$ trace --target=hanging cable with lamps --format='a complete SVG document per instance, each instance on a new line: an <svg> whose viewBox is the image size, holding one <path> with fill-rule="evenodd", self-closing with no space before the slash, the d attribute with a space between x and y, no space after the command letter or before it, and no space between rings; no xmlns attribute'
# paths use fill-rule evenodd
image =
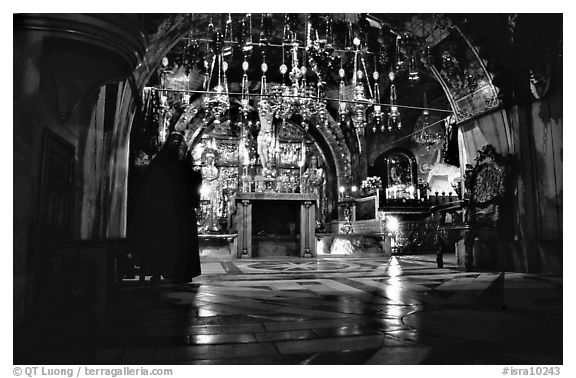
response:
<svg viewBox="0 0 576 378"><path fill-rule="evenodd" d="M380 99L379 78L380 76L377 70L377 66L376 57L374 57L374 70L373 74L374 84L374 103L372 115L372 131L375 133L380 126L381 131L384 131L384 126L382 121L383 115L382 111L382 107L380 104Z"/></svg>
<svg viewBox="0 0 576 378"><path fill-rule="evenodd" d="M215 124L219 124L221 119L230 107L230 102L226 72L228 68L228 64L224 59L224 36L219 29L215 31L213 45L215 54L212 58L212 62L210 68L210 73L205 81L205 89L210 88L211 82L216 69L216 86L204 96L204 103L207 113L212 117ZM214 27L211 21L209 27ZM207 123L206 117L204 122Z"/></svg>
<svg viewBox="0 0 576 378"><path fill-rule="evenodd" d="M401 37L397 36L395 40L396 46L396 52L395 56L396 64L391 65L391 70L389 74L390 84L390 96L389 103L390 105L388 115L388 131L392 131L393 127L396 126L399 130L402 126L401 121L401 115L397 103L396 86L394 83L395 77L396 79L396 74L393 67L395 66L397 70L402 68L404 65L404 61L400 57L400 43Z"/></svg>
<svg viewBox="0 0 576 378"><path fill-rule="evenodd" d="M429 112L427 108L427 97L425 89L423 92L423 101L424 109L422 112L419 122L421 125L421 130L413 135L413 139L416 143L420 144L426 147L426 151L430 151L433 146L443 140L443 133L434 133L429 130L430 129Z"/></svg>
<svg viewBox="0 0 576 378"><path fill-rule="evenodd" d="M273 23L271 14L263 14L260 19L259 44L252 44L252 14L242 15L240 31L236 43L232 32L235 22L231 13L221 15L221 25L216 29L210 14L207 33L213 35L212 42L207 44L208 50L204 57L204 83L202 90L205 107L205 120L219 123L230 109L230 96L238 96L238 103L245 122L256 106L250 104L255 97L266 98L275 111L275 116L284 121L298 122L306 129L310 126L329 126L329 110L326 106L330 100L336 105L335 114L340 123L350 125L360 137L364 135L366 127L370 126L373 132L400 129L402 125L401 108L411 108L398 104L398 87L396 76L407 71L409 82L414 83L419 79L416 48L395 33L394 47L386 41L371 42L365 29L359 33L350 18L346 19L344 35L339 34L346 42L343 50L336 49L332 16L286 14L280 29L281 44L274 44L270 29ZM250 55L254 47L262 49L281 49L282 54L271 52L280 64L274 71L263 72L260 82L259 94L251 93L249 76L253 74L249 66L254 63ZM383 81L376 63L388 64L387 60L376 59L379 52L388 47L393 51L388 80ZM236 70L241 67L240 75L234 81L241 89L239 94L230 92L228 86L228 64ZM387 81L389 85L389 103L381 103L381 86ZM337 98L333 99L326 93L333 88L332 79L336 82ZM268 59L264 54L262 63L269 67ZM238 63L233 63L234 56L244 58ZM277 70L280 74L277 79L270 73ZM188 90L187 95L201 92ZM346 82L347 76L351 79L350 86ZM289 58L285 63L284 50ZM188 34L188 45L192 37ZM239 45L237 50L233 44ZM326 80L329 86L326 90Z"/></svg>

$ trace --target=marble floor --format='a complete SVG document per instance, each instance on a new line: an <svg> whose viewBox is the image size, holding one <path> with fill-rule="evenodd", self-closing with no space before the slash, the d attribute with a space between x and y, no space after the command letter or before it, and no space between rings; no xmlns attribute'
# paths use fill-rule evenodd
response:
<svg viewBox="0 0 576 378"><path fill-rule="evenodd" d="M272 260L206 260L202 261L203 275L186 285L175 285L162 281L158 283L126 281L111 294L105 326L84 336L86 343L65 354L74 363L111 364L214 364L224 365L247 364L398 364L407 365L424 364L447 365L476 364L563 364L562 309L563 280L560 276L501 272L464 272L456 267L453 260L447 259L443 269L436 268L434 255L358 258L322 258L317 259L279 258ZM62 362L58 349L45 350L41 357L46 362Z"/></svg>

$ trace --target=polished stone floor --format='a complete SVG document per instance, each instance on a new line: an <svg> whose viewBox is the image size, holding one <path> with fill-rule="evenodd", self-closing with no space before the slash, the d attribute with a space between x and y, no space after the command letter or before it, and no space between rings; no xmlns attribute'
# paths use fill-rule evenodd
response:
<svg viewBox="0 0 576 378"><path fill-rule="evenodd" d="M495 272L463 272L449 258L442 269L437 268L432 255L394 257L250 260L202 261L203 275L186 285L176 285L162 281L158 283L126 281L112 294L105 326L90 338L90 347L85 350L81 361L96 364L325 364L440 364L449 365L472 364L562 364L562 277L549 275ZM45 351L44 357L50 361L50 351Z"/></svg>

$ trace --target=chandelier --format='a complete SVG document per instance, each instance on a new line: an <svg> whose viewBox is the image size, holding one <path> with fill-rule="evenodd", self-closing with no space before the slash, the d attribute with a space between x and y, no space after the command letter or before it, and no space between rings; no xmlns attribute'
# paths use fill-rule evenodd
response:
<svg viewBox="0 0 576 378"><path fill-rule="evenodd" d="M426 151L430 151L433 146L438 143L443 139L442 133L433 133L429 131L430 127L429 116L429 112L426 108L427 104L426 97L426 91L423 95L424 103L424 109L421 116L421 123L422 125L421 130L414 135L413 140L417 143L426 146Z"/></svg>
<svg viewBox="0 0 576 378"><path fill-rule="evenodd" d="M341 67L339 71L340 82L339 85L339 99L338 112L339 118L342 123L346 122L348 125L353 124L359 136L364 135L364 130L367 124L367 110L375 101L366 97L364 78L368 77L364 58L361 54L360 48L361 42L357 37L352 40L355 47L354 56L352 85L353 91L352 101L346 101L345 70ZM377 71L374 77L378 78ZM374 85L377 87L377 78ZM372 91L368 84L371 95Z"/></svg>
<svg viewBox="0 0 576 378"><path fill-rule="evenodd" d="M263 16L258 46L262 48L262 73L259 99L266 98L275 113L275 117L281 119L285 122L290 119L300 119L301 126L307 130L310 125L321 126L329 126L327 105L327 100L324 89L325 85L326 66L335 59L334 37L331 30L331 19L327 16L325 38L320 38L317 26L313 26L310 15L305 22L305 43L299 41L295 19L297 15L286 15L283 36L282 48L282 63L278 69L283 77L288 76L289 82L267 84L266 73L268 66L265 61L265 50L271 46L269 35L269 14ZM341 65L339 72L340 86L338 112L341 121L349 125L353 124L358 135L362 136L369 122L373 125L373 132L378 128L383 131L386 114L394 119L388 122L389 128L393 124L400 126L398 109L395 103L395 87L391 87L393 100L391 112L385 113L380 102L379 75L376 69L376 58L374 59L373 88L370 82L365 57L367 50L358 35L351 40L353 45L339 52L345 54L353 49L354 60L351 87L353 94L351 99L346 95L347 87L345 81L346 72ZM218 124L230 108L230 100L226 72L229 66L224 59L223 48L231 21L229 14L224 37L218 30L214 32L214 56L209 60L205 60L204 103L206 110L205 123L211 118ZM247 14L242 21L242 28L246 35L242 38L244 57L240 99L240 110L246 119L253 107L249 105L251 95L248 90L248 65L247 57L253 48L251 15ZM284 63L285 49L287 49L290 57L290 68ZM208 31L213 31L214 27L211 19ZM313 82L307 82L312 78L317 79ZM350 22L350 36L352 26Z"/></svg>
<svg viewBox="0 0 576 378"><path fill-rule="evenodd" d="M230 103L228 87L226 76L228 65L224 60L223 47L224 36L218 30L215 34L215 50L216 54L212 57L211 65L205 60L205 68L211 68L206 70L204 85L206 93L204 97L204 103L207 114L212 117L215 124L219 124L221 119L230 107ZM214 89L209 88L215 70L217 79ZM208 121L205 117L203 122L207 123Z"/></svg>
<svg viewBox="0 0 576 378"><path fill-rule="evenodd" d="M395 125L400 130L402 125L401 122L401 115L398 107L396 103L397 101L395 84L392 83L390 87L390 106L388 114L388 130L391 131Z"/></svg>
<svg viewBox="0 0 576 378"><path fill-rule="evenodd" d="M383 118L382 106L380 103L380 94L378 82L379 76L379 72L374 71L373 75L374 83L374 100L375 102L373 107L372 120L372 126L373 124L372 131L375 133L378 127L380 127L381 131L384 131Z"/></svg>
<svg viewBox="0 0 576 378"><path fill-rule="evenodd" d="M361 50L361 40L358 38L354 38L353 43L355 47L354 56L354 74L352 82L353 90L353 94L352 101L346 101L345 71L341 68L339 72L340 81L339 86L339 97L338 114L340 122L353 123L359 136L362 136L369 120L372 126L372 131L376 132L378 128L383 132L385 131L383 105L380 101L380 96L379 81L380 75L376 68L376 62L374 62L373 83L373 90L368 81L368 71L366 65L364 54ZM401 129L401 116L397 100L396 87L394 83L395 73L392 68L389 74L390 86L390 101L387 105L389 110L386 114L388 131L392 131L394 127ZM400 56L397 37L396 42L396 60ZM395 66L399 70L405 65L399 61ZM369 94L369 99L366 95L366 88L368 88ZM411 79L413 74L411 69L410 77ZM370 117L366 116L370 110ZM411 67L415 67L414 63Z"/></svg>
<svg viewBox="0 0 576 378"><path fill-rule="evenodd" d="M251 13L239 17L240 29L235 29L236 37L232 35L232 14L223 14L218 29L214 25L211 14L205 39L193 39L199 34L191 30L188 36L188 52L185 61L191 66L202 61L204 74L202 90L184 90L183 105L190 103L190 93L201 93L205 109L204 122L218 124L229 115L232 96L239 105L237 123L248 126L259 101L266 100L278 120L299 122L303 128L316 127L330 127L328 101L337 105L334 116L341 125L351 127L360 138L370 127L373 133L402 129L401 105L398 104L396 74L407 72L410 84L419 81L417 44L410 50L405 49L407 37L392 32L386 40L370 39L367 29L374 26L362 26L362 18L355 24L348 17L335 23L331 15L309 15L285 14L283 25L270 14L262 14L260 30L253 34ZM262 53L260 86L248 77L255 74L249 67L254 62L254 50ZM335 80L337 87L337 99L327 96L326 81ZM381 84L389 87L389 102L381 103ZM390 71L387 80L383 81L379 71L388 64ZM274 57L274 61L280 57L281 48L281 63L276 66L267 63L267 54ZM238 82L240 90L229 92L229 77L233 77L233 88ZM421 132L418 141L430 140L430 136ZM274 22L284 28L275 28L278 32L272 36L272 26ZM200 48L199 42L206 42L206 49ZM237 62L232 59L243 55L243 60ZM280 37L282 43L272 43Z"/></svg>
<svg viewBox="0 0 576 378"><path fill-rule="evenodd" d="M395 126L399 129L401 129L401 115L397 104L397 100L396 87L394 83L395 78L396 74L392 69L389 74L390 86L390 94L389 103L390 105L388 115L388 122L387 127L390 132ZM405 65L404 61L400 59L400 43L403 39L398 35L396 39L396 67L398 70L403 68ZM412 73L410 73L409 79L412 81Z"/></svg>
<svg viewBox="0 0 576 378"><path fill-rule="evenodd" d="M291 65L288 77L290 81L289 85L283 83L272 85L268 94L277 111L275 116L285 121L296 115L301 117L301 124L306 130L315 119L317 126L328 125L328 120L323 90L324 83L316 61L312 58L308 59L311 66L311 70L317 77L316 85L307 83L307 76L308 70L307 65L307 54L321 54L326 47L316 38L312 38L312 25L308 18L306 29L306 47L302 48L297 37L293 19L287 14L284 31L284 42L282 46L282 59L284 59L284 49L288 45L291 59ZM278 70L284 76L288 72L288 68L284 61ZM299 50L303 50L302 57L302 63L300 67Z"/></svg>

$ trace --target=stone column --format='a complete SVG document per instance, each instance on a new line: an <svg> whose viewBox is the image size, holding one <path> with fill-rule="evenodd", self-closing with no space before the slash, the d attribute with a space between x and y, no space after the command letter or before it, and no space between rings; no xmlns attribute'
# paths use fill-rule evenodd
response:
<svg viewBox="0 0 576 378"><path fill-rule="evenodd" d="M303 201L301 205L301 224L300 228L301 244L301 257L312 257L316 256L315 233L315 202L309 201Z"/></svg>
<svg viewBox="0 0 576 378"><path fill-rule="evenodd" d="M247 200L242 200L238 208L237 229L238 234L237 249L237 258L252 258L252 245L251 241L252 227L252 206L251 201Z"/></svg>

